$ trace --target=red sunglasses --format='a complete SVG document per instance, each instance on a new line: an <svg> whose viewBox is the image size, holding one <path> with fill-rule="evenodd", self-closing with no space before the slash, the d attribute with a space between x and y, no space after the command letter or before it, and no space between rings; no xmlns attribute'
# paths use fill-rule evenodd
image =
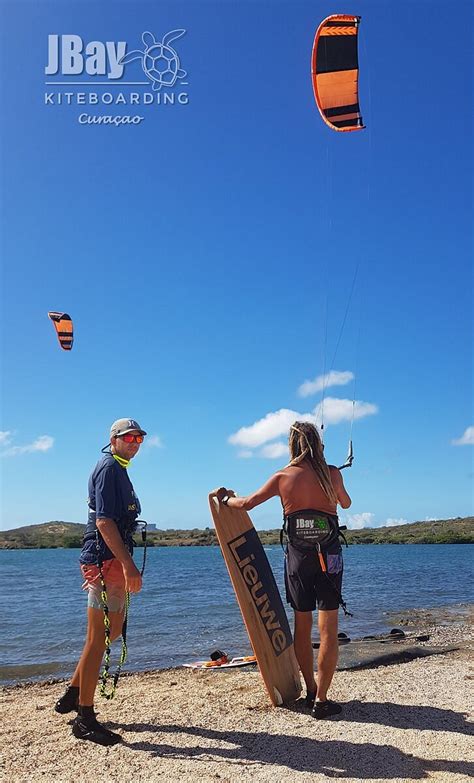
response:
<svg viewBox="0 0 474 783"><path fill-rule="evenodd" d="M144 436L142 435L135 435L131 433L127 433L122 435L117 436L127 443L132 443L137 442L135 443L141 444L144 440Z"/></svg>

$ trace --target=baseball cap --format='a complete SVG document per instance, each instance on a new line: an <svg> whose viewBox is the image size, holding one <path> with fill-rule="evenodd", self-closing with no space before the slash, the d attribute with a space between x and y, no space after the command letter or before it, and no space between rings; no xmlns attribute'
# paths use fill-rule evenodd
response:
<svg viewBox="0 0 474 783"><path fill-rule="evenodd" d="M147 434L140 426L137 421L132 419L126 418L122 418L117 420L111 425L110 432L110 437L117 437L124 434L134 431L138 431L140 434L145 436Z"/></svg>

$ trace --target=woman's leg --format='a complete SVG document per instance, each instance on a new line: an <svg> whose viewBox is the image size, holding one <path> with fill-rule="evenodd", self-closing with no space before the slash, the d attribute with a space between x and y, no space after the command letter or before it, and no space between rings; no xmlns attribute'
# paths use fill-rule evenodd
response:
<svg viewBox="0 0 474 783"><path fill-rule="evenodd" d="M318 615L318 620L320 639L319 655L318 656L317 697L318 701L325 701L327 698L327 692L330 686L337 665L338 655L338 609L333 610L319 610Z"/></svg>
<svg viewBox="0 0 474 783"><path fill-rule="evenodd" d="M314 694L316 691L316 684L314 674L314 663L311 637L312 623L312 611L302 612L295 610L294 641L294 645L295 653L299 666L304 678L308 694Z"/></svg>

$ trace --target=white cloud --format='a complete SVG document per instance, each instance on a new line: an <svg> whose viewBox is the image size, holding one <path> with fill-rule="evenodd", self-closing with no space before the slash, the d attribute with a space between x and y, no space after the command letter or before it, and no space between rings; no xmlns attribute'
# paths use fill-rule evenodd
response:
<svg viewBox="0 0 474 783"><path fill-rule="evenodd" d="M152 448L163 448L163 444L159 436L156 435L148 437L145 441L145 445Z"/></svg>
<svg viewBox="0 0 474 783"><path fill-rule="evenodd" d="M9 431L0 431L0 446L8 446L11 441L11 432Z"/></svg>
<svg viewBox="0 0 474 783"><path fill-rule="evenodd" d="M460 438L451 441L452 445L458 446L467 445L474 445L474 426L469 426Z"/></svg>
<svg viewBox="0 0 474 783"><path fill-rule="evenodd" d="M388 518L381 526L391 527L396 526L402 525L409 524L409 520L407 520L403 518L395 519L397 518Z"/></svg>
<svg viewBox="0 0 474 783"><path fill-rule="evenodd" d="M229 437L228 441L232 444L247 449L254 449L282 436L287 436L291 425L296 420L312 422L315 426L320 426L322 415L322 403L319 403L312 412L302 413L289 409L283 408L275 412L271 412L251 425L243 427ZM324 419L325 425L336 424L343 421L351 421L353 416L357 419L376 414L378 410L377 405L357 400L354 405L352 400L328 397L324 402Z"/></svg>
<svg viewBox="0 0 474 783"><path fill-rule="evenodd" d="M259 453L259 455L265 458L273 459L278 458L284 455L288 455L288 448L287 444L280 442L276 442L267 445L263 447Z"/></svg>
<svg viewBox="0 0 474 783"><path fill-rule="evenodd" d="M297 392L299 397L306 397L316 393L332 386L340 386L347 385L350 381L354 379L354 374L350 371L332 371L326 374L318 376L313 381L307 380L299 386Z"/></svg>
<svg viewBox="0 0 474 783"><path fill-rule="evenodd" d="M253 453L252 451L247 449L243 449L236 454L240 458L246 459L251 458L253 457Z"/></svg>
<svg viewBox="0 0 474 783"><path fill-rule="evenodd" d="M322 417L322 411L324 414L324 420L325 426L332 424L337 424L343 421L351 421L354 416L354 420L378 413L378 407L373 404L361 401L355 401L347 399L327 397L324 401L324 410L323 403L319 403L314 410L319 423Z"/></svg>
<svg viewBox="0 0 474 783"><path fill-rule="evenodd" d="M369 528L392 527L401 525L410 524L409 520L402 518L389 518L385 521L375 522L375 514L371 512L363 512L358 514L349 515L344 519L341 518L341 523L346 524L349 529L358 530L364 528Z"/></svg>
<svg viewBox="0 0 474 783"><path fill-rule="evenodd" d="M361 529L367 527L374 527L375 514L371 512L362 512L362 513L350 515L344 520L344 524L346 524L349 529Z"/></svg>
<svg viewBox="0 0 474 783"><path fill-rule="evenodd" d="M2 456L15 456L27 453L40 452L45 452L51 449L54 443L54 438L48 435L42 435L30 444L22 446L12 446L2 453Z"/></svg>
<svg viewBox="0 0 474 783"><path fill-rule="evenodd" d="M293 422L300 417L296 411L285 409L281 409L275 412L268 413L264 418L260 419L250 426L240 428L237 432L231 435L228 440L231 444L248 448L255 448L288 433L290 427Z"/></svg>

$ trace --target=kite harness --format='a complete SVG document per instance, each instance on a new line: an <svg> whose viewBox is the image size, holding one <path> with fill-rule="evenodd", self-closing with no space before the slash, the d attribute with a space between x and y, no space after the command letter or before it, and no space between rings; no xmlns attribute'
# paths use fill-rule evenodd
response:
<svg viewBox="0 0 474 783"><path fill-rule="evenodd" d="M338 598L339 604L342 608L346 616L354 616L348 610L341 593L331 579L327 571L326 552L330 546L342 540L347 548L348 544L343 532L347 526L339 526L337 515L318 511L313 509L304 509L287 515L283 514L283 526L280 533L280 542L283 548L284 534L288 542L301 549L313 550L317 555L322 572L325 576Z"/></svg>

